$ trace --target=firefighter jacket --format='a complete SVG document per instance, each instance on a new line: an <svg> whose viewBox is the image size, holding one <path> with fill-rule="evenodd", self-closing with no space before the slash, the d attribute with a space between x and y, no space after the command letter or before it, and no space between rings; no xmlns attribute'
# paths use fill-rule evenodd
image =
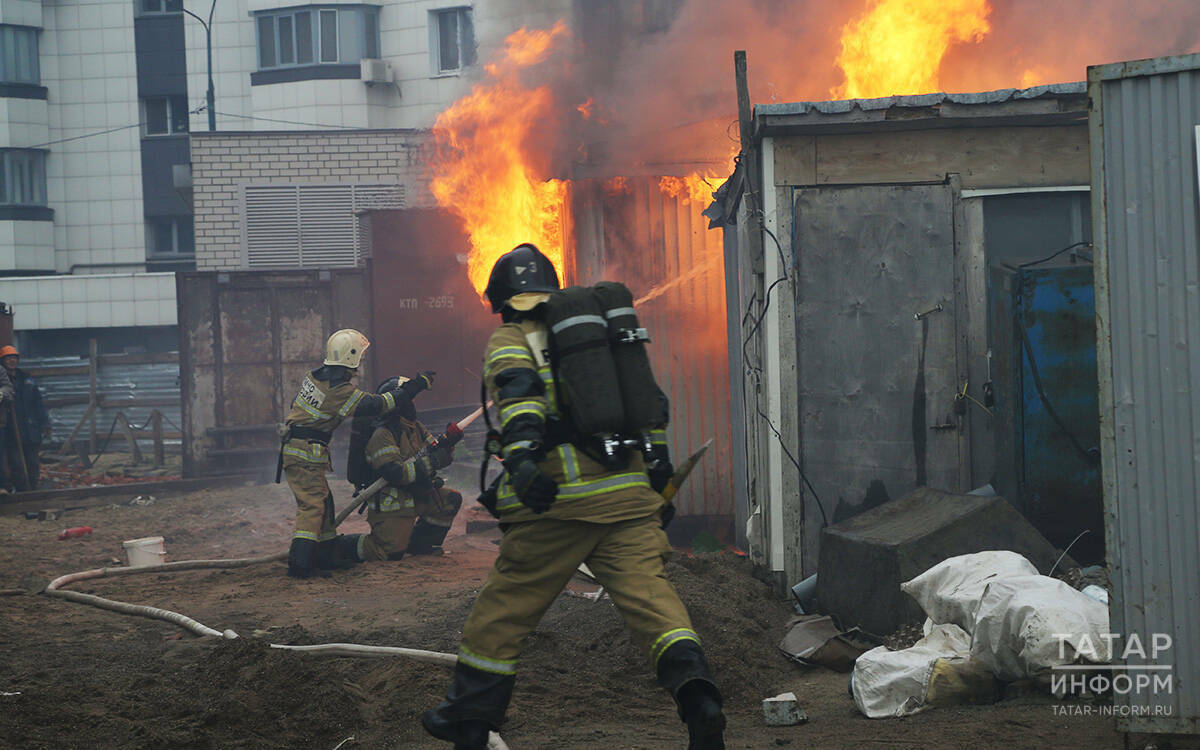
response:
<svg viewBox="0 0 1200 750"><path fill-rule="evenodd" d="M515 522L550 518L605 523L611 523L647 516L660 510L664 503L663 498L651 489L642 455L634 452L623 469L611 470L592 458L575 441L553 445L547 441L546 425L549 420L562 420L563 415L557 407L554 375L543 351L535 352L529 341L547 341L547 327L539 321L523 320L504 324L491 335L485 351L484 374L486 387L498 410L503 459L518 451L538 447L532 444L540 441L546 456L539 462L539 469L558 484L558 497L548 511L537 515L519 501L506 473L499 484L497 508L502 522Z"/></svg>
<svg viewBox="0 0 1200 750"><path fill-rule="evenodd" d="M396 407L393 393L375 394L358 389L348 380L333 382L322 378L327 368L319 368L306 374L286 419L287 432L282 450L284 458L290 457L310 464L329 465L328 443L334 430L344 419L356 416L374 416L388 413Z"/></svg>
<svg viewBox="0 0 1200 750"><path fill-rule="evenodd" d="M388 480L388 485L377 496L379 512L397 512L407 516L416 516L417 505L413 490L423 484L428 485L428 479L417 466L417 455L436 442L436 438L418 421L398 417L391 420L395 427L384 425L377 428L368 442L366 450L368 459L373 469Z"/></svg>

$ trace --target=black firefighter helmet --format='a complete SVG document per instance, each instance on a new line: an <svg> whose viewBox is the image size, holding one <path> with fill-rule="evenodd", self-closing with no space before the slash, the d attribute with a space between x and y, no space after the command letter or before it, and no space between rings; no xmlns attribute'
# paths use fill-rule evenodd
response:
<svg viewBox="0 0 1200 750"><path fill-rule="evenodd" d="M533 244L524 243L501 256L493 266L485 292L494 313L499 312L510 299L519 294L530 293L546 293L555 291L560 288L558 277L553 265Z"/></svg>

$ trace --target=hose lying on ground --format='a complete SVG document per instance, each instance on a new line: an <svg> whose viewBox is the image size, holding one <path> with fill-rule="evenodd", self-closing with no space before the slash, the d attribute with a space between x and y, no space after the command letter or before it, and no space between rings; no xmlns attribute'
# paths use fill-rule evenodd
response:
<svg viewBox="0 0 1200 750"><path fill-rule="evenodd" d="M217 560L201 560L179 561L157 565L138 567L106 567L60 576L46 586L45 594L125 614L148 617L168 621L197 635L233 639L238 637L233 630L218 631L182 614L160 608L126 603L97 596L61 589L65 585L78 581L110 576L198 569L219 569L234 568L285 559L288 553L278 553L260 557Z"/></svg>
<svg viewBox="0 0 1200 750"><path fill-rule="evenodd" d="M53 580L44 590L45 594L125 614L149 617L170 622L199 636L218 637L231 640L240 637L232 630L218 631L182 614L160 608L127 603L63 589L65 585L79 581L111 576L203 569L229 569L286 559L287 552L258 557L210 560L188 560L134 568L126 567L107 567L63 575ZM417 649L338 643L298 646L270 643L270 648L318 655L366 657L404 656L420 661L440 664L453 667L457 662L457 655ZM510 750L498 733L490 732L488 742L488 750Z"/></svg>
<svg viewBox="0 0 1200 750"><path fill-rule="evenodd" d="M63 575L50 582L43 593L53 596L125 614L161 619L203 637L217 637L231 640L240 637L232 630L218 631L180 613L155 607L131 604L88 594L66 590L61 587L79 581L110 576L206 569L231 569L287 559L288 551L258 557L180 561L140 567L107 567ZM316 655L367 657L404 656L425 662L442 664L453 667L457 662L457 655L416 649L339 643L298 646L271 643L269 648L310 653ZM335 518L335 528L357 507L383 485L380 481L365 490ZM510 750L497 732L489 732L487 750Z"/></svg>

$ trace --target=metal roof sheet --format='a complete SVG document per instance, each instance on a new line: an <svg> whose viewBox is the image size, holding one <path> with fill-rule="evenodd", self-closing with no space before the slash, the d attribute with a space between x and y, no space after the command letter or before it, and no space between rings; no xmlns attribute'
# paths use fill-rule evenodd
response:
<svg viewBox="0 0 1200 750"><path fill-rule="evenodd" d="M759 104L754 108L756 116L823 114L843 114L858 109L865 112L898 108L926 108L948 103L962 105L981 105L998 104L1016 100L1029 100L1046 98L1079 97L1086 96L1086 82L1067 82L1022 89L1009 88L982 92L954 93L936 93L861 99Z"/></svg>

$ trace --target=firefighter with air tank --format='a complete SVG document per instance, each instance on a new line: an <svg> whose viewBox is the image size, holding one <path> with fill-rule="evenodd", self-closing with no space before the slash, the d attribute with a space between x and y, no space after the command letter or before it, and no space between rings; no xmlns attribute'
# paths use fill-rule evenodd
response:
<svg viewBox="0 0 1200 750"><path fill-rule="evenodd" d="M358 417L352 425L348 479L360 489L369 485L378 477L383 477L388 485L367 501L370 534L342 535L338 540L342 557L355 562L399 560L406 555L440 554L443 542L462 503L462 494L444 487L437 472L452 463L454 446L462 439L463 431L452 422L444 434L435 437L418 419L412 397L422 389L416 381L399 376L381 383L378 392L399 394L395 410L381 418Z"/></svg>
<svg viewBox="0 0 1200 750"><path fill-rule="evenodd" d="M325 475L330 468L329 444L334 430L347 418L386 415L396 408L397 396L391 391L375 394L358 389L352 382L369 342L363 334L353 329L342 329L332 334L327 341L325 358L322 366L305 374L285 422L280 429L281 445L276 482L281 474L285 476L297 502L296 524L288 559L288 576L308 578L339 565L337 536L334 524L334 502ZM432 372L417 377L423 388L432 385Z"/></svg>
<svg viewBox="0 0 1200 750"><path fill-rule="evenodd" d="M722 701L685 608L663 570L671 551L664 529L673 510L659 493L673 476L665 439L666 399L655 384L629 291L615 282L561 290L551 263L535 246L524 243L500 258L492 270L485 295L504 322L486 344L484 382L499 411L499 429L490 431L488 451L502 457L505 471L480 499L501 521L503 532L498 558L465 623L457 663L445 700L421 717L427 732L464 750L485 749L489 730L499 730L512 695L517 665L525 640L581 563L585 563L613 601L687 725L692 750L724 749Z"/></svg>

